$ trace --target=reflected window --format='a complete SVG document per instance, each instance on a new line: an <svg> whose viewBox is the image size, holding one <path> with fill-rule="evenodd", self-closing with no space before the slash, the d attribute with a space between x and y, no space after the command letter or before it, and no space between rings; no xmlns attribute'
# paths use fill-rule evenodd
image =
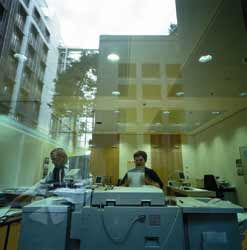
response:
<svg viewBox="0 0 247 250"><path fill-rule="evenodd" d="M132 63L128 64L119 64L118 67L118 74L119 78L136 78L136 64Z"/></svg>
<svg viewBox="0 0 247 250"><path fill-rule="evenodd" d="M182 76L181 77L181 72L180 68L181 68L180 64L167 64L165 70L166 68L166 76L169 78L181 78Z"/></svg>
<svg viewBox="0 0 247 250"><path fill-rule="evenodd" d="M143 64L142 67L142 74L143 78L160 78L160 64Z"/></svg>

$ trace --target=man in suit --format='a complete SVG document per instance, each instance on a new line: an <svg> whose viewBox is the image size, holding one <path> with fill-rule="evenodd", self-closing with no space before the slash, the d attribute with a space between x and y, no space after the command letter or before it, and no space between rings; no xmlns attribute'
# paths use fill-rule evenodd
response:
<svg viewBox="0 0 247 250"><path fill-rule="evenodd" d="M64 180L64 176L65 176L68 169L65 165L67 162L68 158L66 153L63 148L54 148L50 153L50 157L54 166L53 170L50 172L48 174L42 181L41 179L41 183L52 184L53 184L56 186L60 186L63 184Z"/></svg>
<svg viewBox="0 0 247 250"><path fill-rule="evenodd" d="M66 174L68 168L65 165L67 162L68 157L64 149L60 148L54 148L50 153L50 157L54 166L53 170L49 172L47 176L43 179L13 200L11 204L12 207L21 207L26 204L30 203L35 195L42 193L43 188L47 189L52 189L64 186L64 177Z"/></svg>

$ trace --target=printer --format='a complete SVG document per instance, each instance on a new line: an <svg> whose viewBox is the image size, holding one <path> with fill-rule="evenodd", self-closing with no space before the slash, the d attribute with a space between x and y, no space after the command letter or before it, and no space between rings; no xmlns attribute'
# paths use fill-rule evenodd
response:
<svg viewBox="0 0 247 250"><path fill-rule="evenodd" d="M210 199L177 198L176 205L169 205L161 189L151 186L141 187L101 187L89 192L88 202L73 204L62 198L52 197L24 206L19 245L19 250L87 250L138 250L210 250L214 249L221 250L241 250L241 241L237 218L237 213L242 212L242 208L229 202L223 201L217 202Z"/></svg>

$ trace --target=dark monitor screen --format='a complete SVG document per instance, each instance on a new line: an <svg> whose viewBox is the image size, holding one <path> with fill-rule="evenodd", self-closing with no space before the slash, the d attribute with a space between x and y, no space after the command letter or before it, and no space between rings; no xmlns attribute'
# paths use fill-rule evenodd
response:
<svg viewBox="0 0 247 250"><path fill-rule="evenodd" d="M102 176L96 176L95 183L97 184L101 184L102 182Z"/></svg>
<svg viewBox="0 0 247 250"><path fill-rule="evenodd" d="M179 179L185 179L185 176L183 172L179 172Z"/></svg>

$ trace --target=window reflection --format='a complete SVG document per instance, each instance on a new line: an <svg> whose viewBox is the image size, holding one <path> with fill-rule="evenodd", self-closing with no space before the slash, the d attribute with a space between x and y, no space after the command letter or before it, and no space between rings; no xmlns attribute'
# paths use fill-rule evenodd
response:
<svg viewBox="0 0 247 250"><path fill-rule="evenodd" d="M132 165L132 153L141 148L149 153L148 164L156 170L166 184L173 172L184 170L186 178L191 179L198 184L206 173L220 176L235 187L241 205L246 205L247 201L244 194L245 179L235 167L236 160L240 158L239 147L245 146L246 136L246 99L247 93L246 56L246 1L178 1L157 1L157 7L149 1L135 1L119 2L118 9L112 1L101 1L90 13L87 5L78 14L76 8L68 7L69 17L62 15L62 2L57 7L54 0L43 1L0 1L0 105L1 147L6 158L3 164L3 172L0 171L0 185L10 185L14 179L14 185L31 185L40 178L42 157L46 157L52 145L64 147L70 155L81 155L86 154L92 156L91 166L93 174L111 176L115 183ZM36 167L26 162L24 154L30 151L40 152L41 156L29 159ZM11 174L8 170L10 155L9 150L14 150L16 157L10 164ZM79 25L73 20L80 15ZM52 9L56 9L59 13L55 16ZM108 7L102 9L102 2ZM23 178L26 173L31 178ZM86 15L88 21L83 20Z"/></svg>

